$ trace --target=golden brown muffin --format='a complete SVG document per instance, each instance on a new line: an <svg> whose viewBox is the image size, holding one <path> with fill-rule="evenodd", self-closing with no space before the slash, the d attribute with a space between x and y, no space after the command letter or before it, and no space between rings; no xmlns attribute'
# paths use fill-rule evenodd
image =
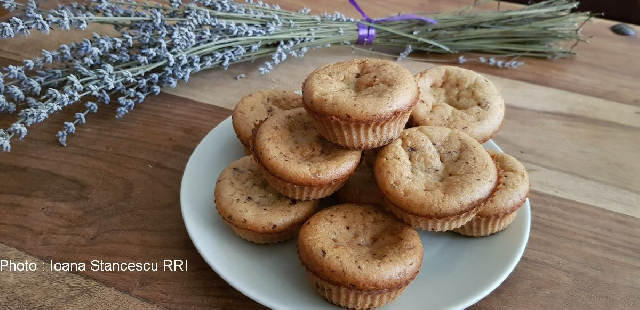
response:
<svg viewBox="0 0 640 310"><path fill-rule="evenodd" d="M379 307L392 301L399 296L419 272L424 254L420 238L415 230L390 215L368 205L342 204L325 209L312 216L303 226L298 237L298 254L303 265L306 269L312 284L320 294L336 305L349 308L364 309Z"/></svg>
<svg viewBox="0 0 640 310"><path fill-rule="evenodd" d="M489 155L477 141L462 132L442 127L431 127L423 126L404 130L397 140L381 149L374 165L374 176L384 196L387 208L402 220L416 228L438 231L447 231L461 226L472 218L478 211L482 204L490 195L497 182L497 172L495 164Z"/></svg>
<svg viewBox="0 0 640 310"><path fill-rule="evenodd" d="M244 96L236 106L232 115L232 124L238 138L245 148L246 154L251 154L249 148L253 130L263 121L274 114L284 110L302 107L302 97L294 92L278 90L260 90L260 91Z"/></svg>
<svg viewBox="0 0 640 310"><path fill-rule="evenodd" d="M269 186L262 173L250 156L245 156L229 165L220 175L216 184L215 193L215 201L218 212L236 234L245 239L257 243L274 243L292 238L296 235L304 222L315 213L320 201L297 201L284 196Z"/></svg>
<svg viewBox="0 0 640 310"><path fill-rule="evenodd" d="M318 133L311 118L303 108L297 108L276 114L269 118L256 130L252 143L252 149L254 158L263 171L269 184L281 193L294 199L305 200L319 199L330 195L340 188L356 168L360 160L361 151L347 149L326 140Z"/></svg>
<svg viewBox="0 0 640 310"><path fill-rule="evenodd" d="M305 81L302 88L304 106L315 121L320 132L326 139L349 148L360 149L371 149L385 145L394 140L403 129L419 96L417 85L410 72L394 62L376 59L358 59L329 64L315 70Z"/></svg>
<svg viewBox="0 0 640 310"><path fill-rule="evenodd" d="M493 83L481 75L473 71L452 66L440 66L421 72L415 76L421 93L419 102L413 109L410 122L411 126L437 126L460 130L464 132L481 143L487 142L500 128L504 117L505 107L503 98Z"/></svg>
<svg viewBox="0 0 640 310"><path fill-rule="evenodd" d="M343 203L370 204L384 208L384 199L380 190L375 180L373 173L373 167L377 153L377 149L372 150L367 150L363 152L361 161L353 174L349 178L345 184L335 194L336 199Z"/></svg>
<svg viewBox="0 0 640 310"><path fill-rule="evenodd" d="M490 197L474 217L473 219L454 231L463 235L476 237L487 236L505 229L515 218L518 210L524 203L528 195L530 187L529 177L523 165L513 157L506 154L493 151L488 151L495 163L498 170L498 183Z"/></svg>

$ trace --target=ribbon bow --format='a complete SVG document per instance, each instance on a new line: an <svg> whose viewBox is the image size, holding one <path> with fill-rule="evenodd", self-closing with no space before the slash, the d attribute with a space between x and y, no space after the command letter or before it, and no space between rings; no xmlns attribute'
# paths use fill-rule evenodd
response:
<svg viewBox="0 0 640 310"><path fill-rule="evenodd" d="M395 16L388 17L380 19L373 19L367 16L366 14L360 7L355 0L349 0L349 2L362 16L364 21L370 23L374 23L390 21L415 20L419 20L432 24L437 24L436 20L414 14L403 14ZM365 45L372 44L376 34L375 28L370 26L366 25L359 21L357 22L358 28L358 39L357 44Z"/></svg>

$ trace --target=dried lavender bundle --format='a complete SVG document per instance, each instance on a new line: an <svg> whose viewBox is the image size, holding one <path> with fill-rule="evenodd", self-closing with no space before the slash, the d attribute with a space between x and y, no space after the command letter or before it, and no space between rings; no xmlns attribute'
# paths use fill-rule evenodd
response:
<svg viewBox="0 0 640 310"><path fill-rule="evenodd" d="M177 0L155 5L133 1L93 0L90 6L74 4L47 11L40 10L33 0L21 5L13 0L0 0L5 9L21 13L0 25L0 38L5 39L29 34L33 30L49 33L50 29L68 30L73 28L83 30L92 23L113 25L121 33L116 38L97 34L81 42L62 44L58 50L43 52L41 57L24 60L22 66L6 66L0 74L0 112L17 115L17 119L8 129L0 129L0 148L10 152L12 138L25 138L29 126L46 120L49 115L80 101L85 102L86 111L75 114L75 119L64 123L63 130L57 133L60 144L66 145L68 135L75 133L77 124L85 124L88 113L97 113L99 104L118 103L116 117L123 117L150 94L158 95L163 87L176 87L179 81L188 81L192 74L201 70L220 67L227 69L232 64L270 57L258 70L264 75L289 57L300 58L311 49L340 44L373 44L377 46L396 46L405 48L398 58L404 58L416 50L434 53L474 52L495 54L505 57L525 56L558 58L573 55L572 49L557 42L578 42L582 40L579 31L588 14L570 12L578 3L565 0L551 0L510 11L476 12L470 9L431 16L403 15L376 20L369 18L354 1L350 1L363 15L363 20L357 21L339 13L310 16L308 8L297 12L281 10L279 6L253 1L238 3L228 0L193 0L187 3ZM458 62L477 61L501 67L518 67L521 61L481 57L470 59L460 56Z"/></svg>

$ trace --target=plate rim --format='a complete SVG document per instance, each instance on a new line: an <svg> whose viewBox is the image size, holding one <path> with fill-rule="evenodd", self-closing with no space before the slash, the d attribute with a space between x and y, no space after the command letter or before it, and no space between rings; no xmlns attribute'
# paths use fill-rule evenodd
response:
<svg viewBox="0 0 640 310"><path fill-rule="evenodd" d="M247 297L264 306L273 309L278 309L282 306L273 304L269 301L244 289L243 286L235 282L223 272L221 272L214 265L207 256L203 254L204 249L194 241L194 232L190 229L185 216L185 185L187 172L190 166L194 165L193 160L194 155L198 149L217 128L226 122L231 122L231 116L229 116L217 124L202 138L189 157L188 161L184 169L180 185L180 206L181 214L188 236L198 253L214 272L232 287ZM518 258L511 263L508 267L508 272L506 272L479 294L475 297L460 303L458 309L464 309L475 304L486 297L503 283L515 269L515 268L522 258L530 237L531 225L531 211L529 198L526 198L525 202L520 209L526 214L524 241L518 249L517 254ZM490 142L497 148L499 153L504 153L501 147L491 139L486 142Z"/></svg>

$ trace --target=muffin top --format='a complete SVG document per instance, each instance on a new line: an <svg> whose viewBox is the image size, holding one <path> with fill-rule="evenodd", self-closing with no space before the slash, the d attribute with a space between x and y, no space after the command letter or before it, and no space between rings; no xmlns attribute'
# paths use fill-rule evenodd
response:
<svg viewBox="0 0 640 310"><path fill-rule="evenodd" d="M378 149L369 150L363 151L361 161L353 174L349 178L345 184L335 194L339 201L347 203L358 203L378 205L383 205L384 200L381 192L375 180L373 173L373 167Z"/></svg>
<svg viewBox="0 0 640 310"><path fill-rule="evenodd" d="M508 214L518 209L524 202L529 192L530 187L529 178L525 168L518 160L508 154L492 151L488 151L496 165L498 173L498 183L493 193L476 215L478 217L488 217L493 215Z"/></svg>
<svg viewBox="0 0 640 310"><path fill-rule="evenodd" d="M397 140L381 149L374 166L374 174L377 182L386 199L393 204L414 215L441 218L452 216L466 212L485 200L491 193L497 181L497 172L495 164L489 155L478 142L462 132L442 127L421 126L404 130Z"/></svg>
<svg viewBox="0 0 640 310"><path fill-rule="evenodd" d="M244 96L236 106L232 115L232 122L235 132L239 139L245 146L249 146L253 129L259 125L263 121L274 114L284 110L302 107L302 97L294 92L278 90L260 90L260 91Z"/></svg>
<svg viewBox="0 0 640 310"><path fill-rule="evenodd" d="M346 179L356 168L360 160L361 151L347 149L326 140L321 136L315 127L312 119L303 108L297 108L276 114L269 118L258 128L252 141L252 148L256 161L272 174L285 181L304 186L318 186Z"/></svg>
<svg viewBox="0 0 640 310"><path fill-rule="evenodd" d="M452 66L440 66L419 73L415 77L420 89L420 99L412 111L411 124L415 126L437 126L460 130L482 143L489 139L500 128L504 115L505 107L503 98L493 83L476 72L469 70Z"/></svg>
<svg viewBox="0 0 640 310"><path fill-rule="evenodd" d="M305 108L317 114L332 116L345 121L355 122L360 121L377 121L390 118L399 112L406 111L414 106L418 97L418 88L410 72L396 63L384 60L374 59L357 59L348 61L329 64L317 69L310 74L303 84L303 99Z"/></svg>
<svg viewBox="0 0 640 310"><path fill-rule="evenodd" d="M409 226L390 215L382 212L370 205L342 204L325 209L312 216L303 226L300 232L298 242L298 251L303 265L317 276L331 283L362 290L382 290L402 287L415 278L421 266L423 255L423 248L417 232Z"/></svg>
<svg viewBox="0 0 640 310"><path fill-rule="evenodd" d="M245 156L229 165L220 175L216 184L215 193L216 206L221 216L228 222L238 227L261 233L275 233L283 231L296 224L302 224L316 211L320 200L308 201L297 201L282 195L269 186L260 169L250 156Z"/></svg>

